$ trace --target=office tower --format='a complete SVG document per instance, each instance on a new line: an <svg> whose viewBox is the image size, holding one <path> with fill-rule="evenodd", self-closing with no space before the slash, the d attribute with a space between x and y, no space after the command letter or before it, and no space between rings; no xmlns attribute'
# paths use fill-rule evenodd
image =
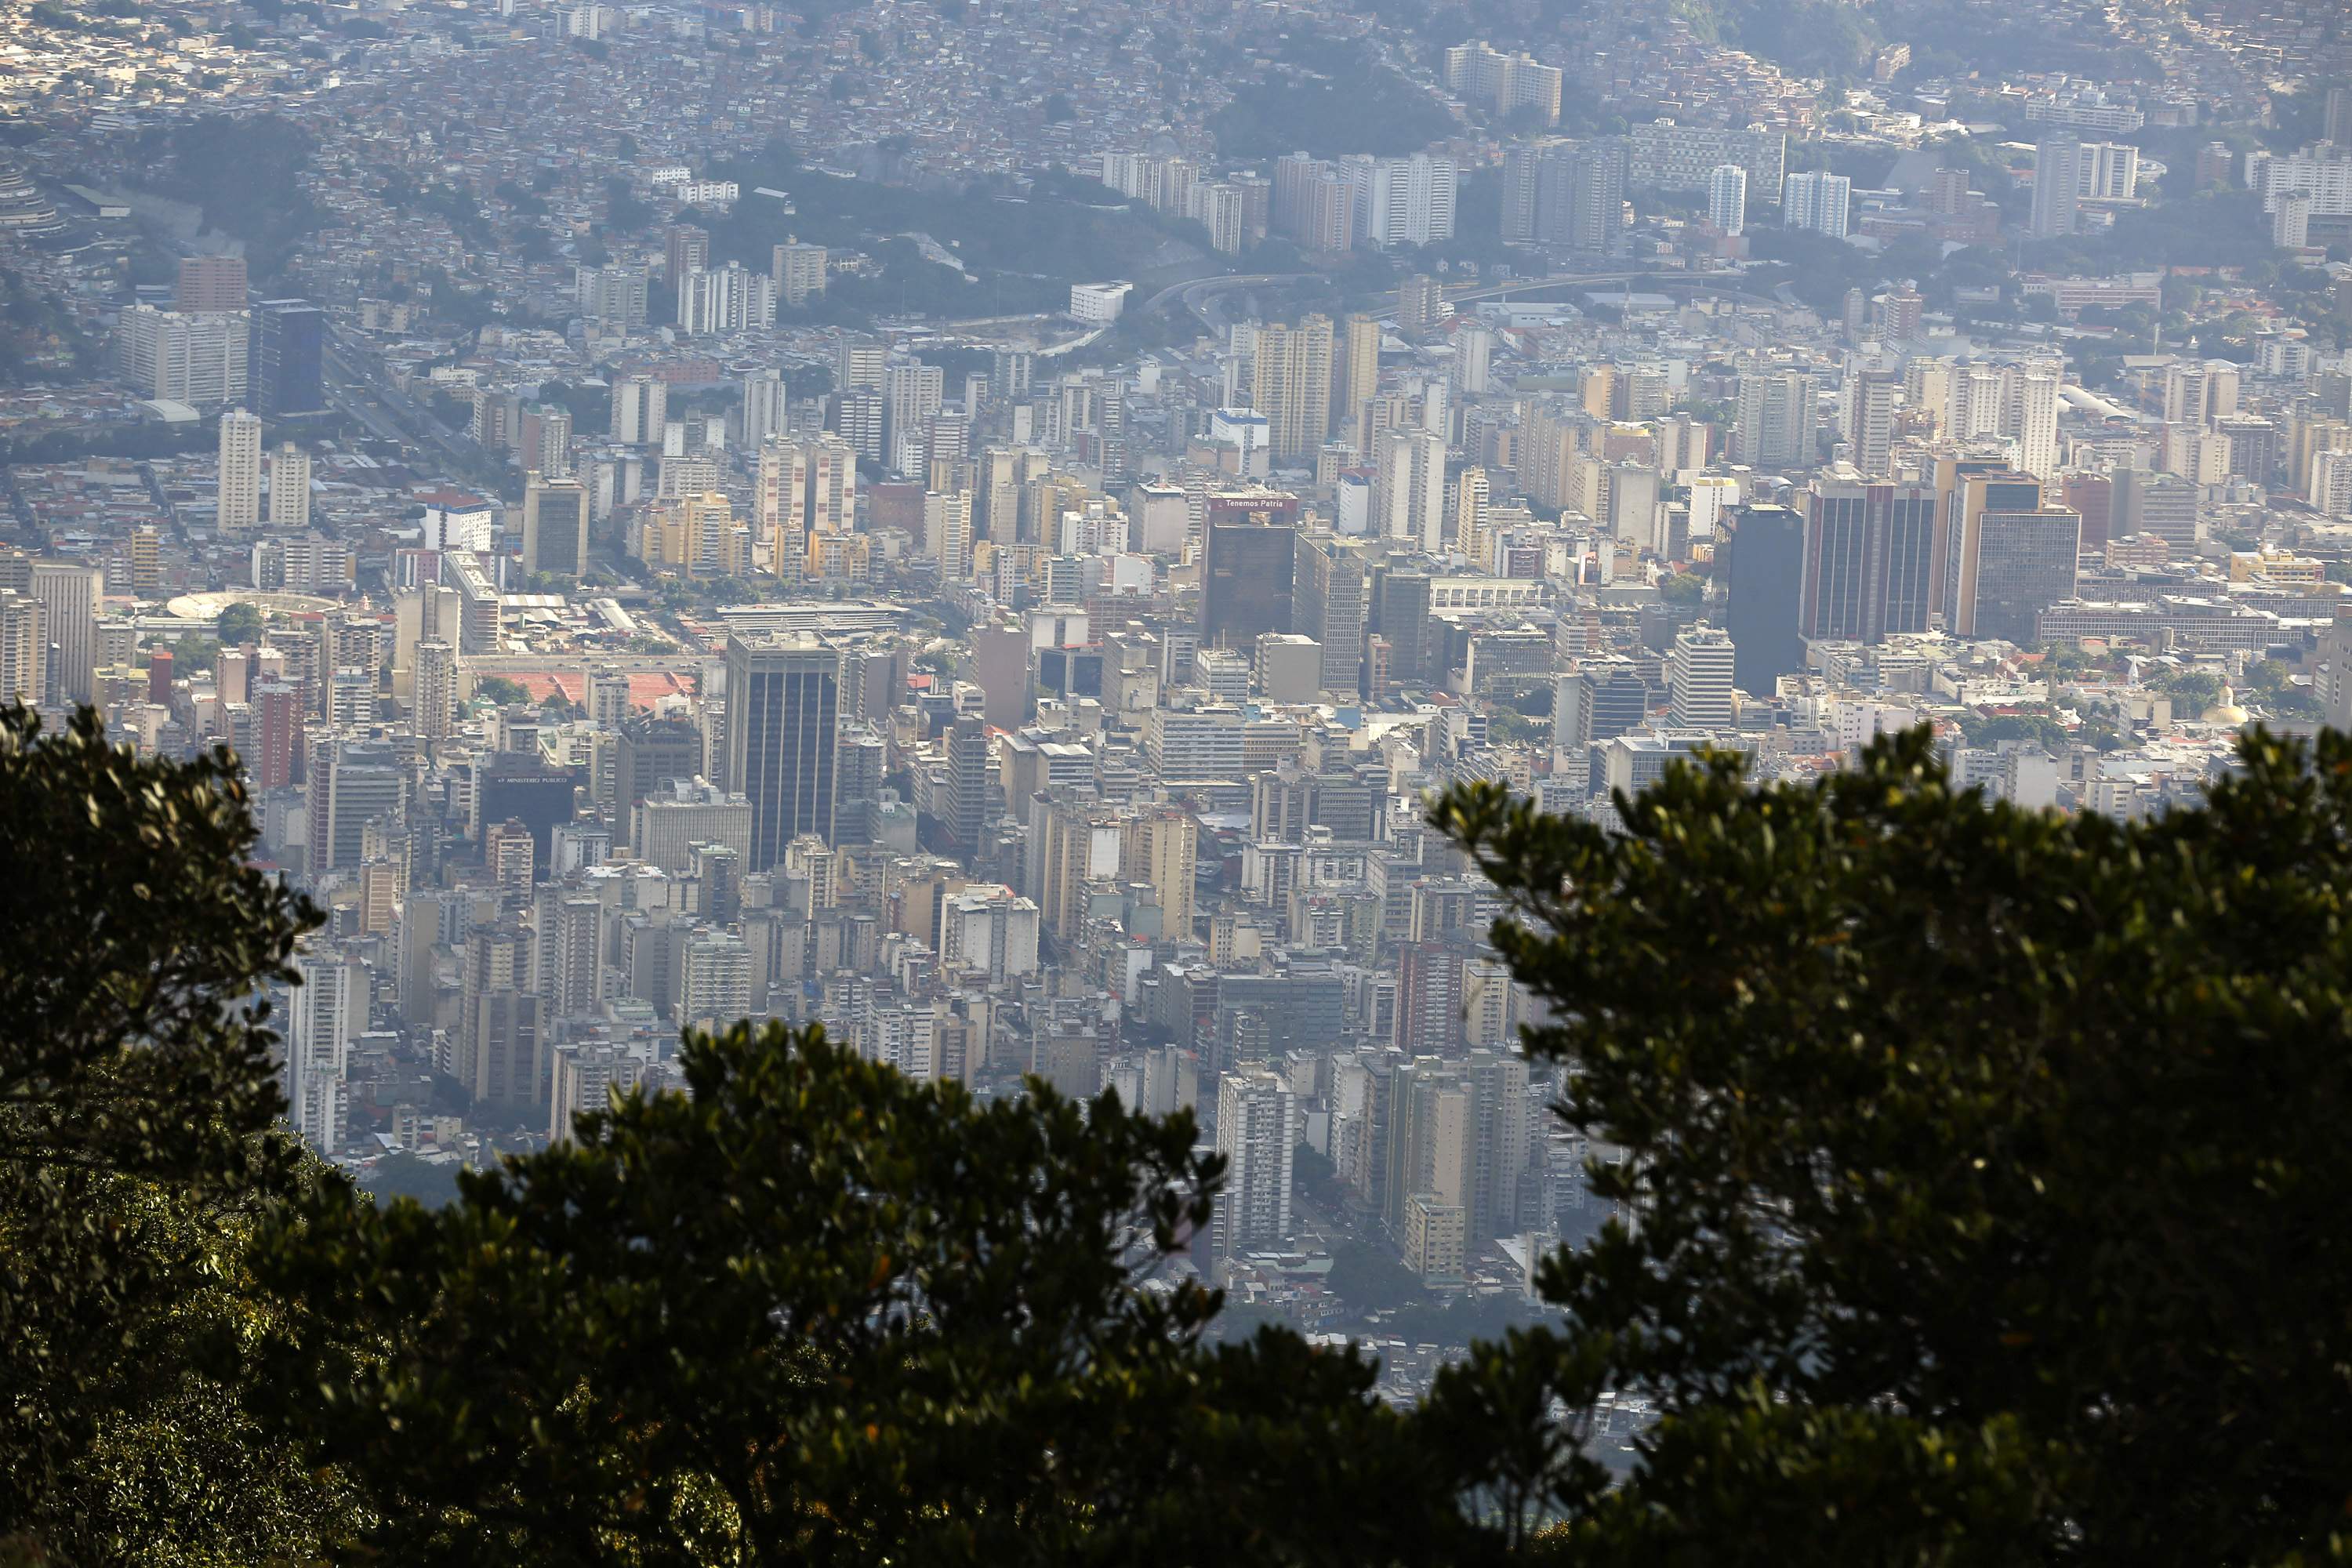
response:
<svg viewBox="0 0 2352 1568"><path fill-rule="evenodd" d="M1737 163L1723 163L1710 172L1707 187L1708 220L1722 236L1736 237L1743 232L1747 198L1747 171Z"/></svg>
<svg viewBox="0 0 2352 1568"><path fill-rule="evenodd" d="M1782 223L1788 228L1819 233L1832 237L1844 238L1850 230L1851 183L1850 177L1821 172L1788 175L1784 185Z"/></svg>
<svg viewBox="0 0 2352 1568"><path fill-rule="evenodd" d="M236 409L223 415L219 422L216 525L223 533L248 532L258 527L261 516L262 419L244 409Z"/></svg>
<svg viewBox="0 0 2352 1568"><path fill-rule="evenodd" d="M1371 531L1379 536L1404 541L1423 552L1442 554L1444 549L1445 496L1444 477L1445 449L1443 437L1433 432L1415 429L1383 429L1374 438Z"/></svg>
<svg viewBox="0 0 2352 1568"><path fill-rule="evenodd" d="M181 313L245 311L247 308L247 267L244 257L217 255L183 258L178 264L178 277L173 310Z"/></svg>
<svg viewBox="0 0 2352 1568"><path fill-rule="evenodd" d="M679 281L677 321L680 332L689 336L724 334L773 326L775 311L775 286L767 274L750 271L731 261L721 268L689 269Z"/></svg>
<svg viewBox="0 0 2352 1568"><path fill-rule="evenodd" d="M1321 690L1352 698L1360 689L1364 636L1365 584L1363 551L1360 545L1328 532L1301 532L1297 537L1293 579L1293 627L1319 645L1321 666Z"/></svg>
<svg viewBox="0 0 2352 1568"><path fill-rule="evenodd" d="M1225 1183L1212 1215L1213 1248L1219 1264L1226 1264L1243 1251L1280 1243L1290 1235L1294 1152L1297 1142L1296 1103L1287 1080L1270 1070L1225 1073L1220 1079L1216 1148L1226 1163Z"/></svg>
<svg viewBox="0 0 2352 1568"><path fill-rule="evenodd" d="M2084 149L2079 142L2063 139L2043 142L2037 146L2031 215L2031 237L2037 238L2068 236L2076 233Z"/></svg>
<svg viewBox="0 0 2352 1568"><path fill-rule="evenodd" d="M825 247L791 239L772 248L772 277L778 298L788 307L798 308L825 292L827 278L827 252Z"/></svg>
<svg viewBox="0 0 2352 1568"><path fill-rule="evenodd" d="M269 486L268 520L273 529L303 530L310 526L311 463L308 455L289 442L282 445L269 458Z"/></svg>
<svg viewBox="0 0 2352 1568"><path fill-rule="evenodd" d="M597 268L581 267L575 269L575 296L580 313L590 321L625 332L642 330L648 322L648 280L643 267L614 265Z"/></svg>
<svg viewBox="0 0 2352 1568"><path fill-rule="evenodd" d="M1340 159L1339 166L1355 187L1352 201L1353 240L1381 249L1401 246L1421 247L1452 238L1458 182L1458 168L1452 158L1420 153L1402 158L1376 158L1360 155Z"/></svg>
<svg viewBox="0 0 2352 1568"><path fill-rule="evenodd" d="M741 384L741 449L755 452L770 438L787 431L790 387L775 367L760 367L745 373Z"/></svg>
<svg viewBox="0 0 2352 1568"><path fill-rule="evenodd" d="M1896 409L1901 385L1900 378L1892 371L1864 371L1857 377L1853 395L1853 466L1864 478L1885 478L1892 475Z"/></svg>
<svg viewBox="0 0 2352 1568"><path fill-rule="evenodd" d="M328 408L324 383L325 320L323 312L304 300L265 300L252 310L249 358L252 405L261 416L278 419L322 414Z"/></svg>
<svg viewBox="0 0 2352 1568"><path fill-rule="evenodd" d="M1328 437L1330 385L1333 359L1333 325L1328 317L1310 313L1295 327L1269 324L1259 327L1254 363L1253 406L1268 419L1271 452L1276 462L1310 458Z"/></svg>
<svg viewBox="0 0 2352 1568"><path fill-rule="evenodd" d="M661 443L667 420L667 383L647 374L623 377L613 385L610 435L614 441L634 446L652 446Z"/></svg>
<svg viewBox="0 0 2352 1568"><path fill-rule="evenodd" d="M1938 503L1933 486L1818 480L1805 495L1804 573L1798 626L1804 637L1875 642L1890 635L1927 631L1935 603Z"/></svg>
<svg viewBox="0 0 2352 1568"><path fill-rule="evenodd" d="M2081 516L2069 509L2045 505L2041 482L2022 473L1976 473L1959 476L1949 534L1948 580L1952 605L1951 629L1959 637L2001 638L2027 647L2035 646L2034 616L2052 605L2074 595L2081 531Z"/></svg>
<svg viewBox="0 0 2352 1568"><path fill-rule="evenodd" d="M2179 476L2147 469L2126 468L2115 471L2114 520L2111 537L2123 538L2146 533L2165 541L2174 560L2193 554L2200 533L2198 486Z"/></svg>
<svg viewBox="0 0 2352 1568"><path fill-rule="evenodd" d="M886 374L884 436L887 467L911 479L922 479L927 453L922 441L929 420L943 406L944 374L941 368L917 361L890 363Z"/></svg>
<svg viewBox="0 0 2352 1568"><path fill-rule="evenodd" d="M785 847L797 837L813 834L831 843L835 830L834 794L839 658L836 648L805 633L750 639L738 633L730 637L726 651L728 787L749 797L754 812L747 871L767 871L782 861Z"/></svg>
<svg viewBox="0 0 2352 1568"><path fill-rule="evenodd" d="M1442 660L1434 657L1431 624L1433 581L1426 573L1390 570L1380 575L1373 591L1374 614L1370 631L1389 645L1384 688L1424 689L1444 679Z"/></svg>
<svg viewBox="0 0 2352 1568"><path fill-rule="evenodd" d="M457 700L457 652L452 643L437 638L427 638L415 644L413 680L415 721L417 736L427 741L444 740L451 733Z"/></svg>
<svg viewBox="0 0 2352 1568"><path fill-rule="evenodd" d="M548 479L535 473L527 476L523 516L522 563L525 574L578 578L588 565L588 496L585 485L574 479Z"/></svg>
<svg viewBox="0 0 2352 1568"><path fill-rule="evenodd" d="M1700 626L1677 636L1668 655L1667 670L1672 722L1679 728L1729 729L1735 719L1733 690L1737 684L1737 651L1727 633ZM1790 512L1774 530L1784 536L1797 533L1795 516Z"/></svg>
<svg viewBox="0 0 2352 1568"><path fill-rule="evenodd" d="M1433 331L1443 319L1444 300L1443 287L1435 277L1416 273L1399 285L1397 319L1402 329L1410 333L1423 334Z"/></svg>
<svg viewBox="0 0 2352 1568"><path fill-rule="evenodd" d="M978 849L986 822L987 795L992 749L985 720L977 714L965 714L956 719L945 738L950 777L944 825L950 841L967 855Z"/></svg>
<svg viewBox="0 0 2352 1568"><path fill-rule="evenodd" d="M1556 681L1553 744L1557 752L1580 759L1588 745L1616 737L1642 725L1647 719L1651 693L1636 663L1622 655L1586 657Z"/></svg>
<svg viewBox="0 0 2352 1568"><path fill-rule="evenodd" d="M803 511L809 531L823 534L846 534L854 529L857 448L838 436L824 435L803 447L807 489Z"/></svg>
<svg viewBox="0 0 2352 1568"><path fill-rule="evenodd" d="M1291 631L1297 528L1287 521L1212 521L1205 526L1199 628L1201 645L1213 647L1249 648L1261 633Z"/></svg>
<svg viewBox="0 0 2352 1568"><path fill-rule="evenodd" d="M1539 221L1542 186L1547 158L1561 153L1565 144L1552 139L1515 142L1506 149L1503 164L1499 233L1505 244L1530 245L1540 237Z"/></svg>
<svg viewBox="0 0 2352 1568"><path fill-rule="evenodd" d="M2035 369L2011 366L2004 371L2005 410L2004 433L2018 442L2021 469L2047 482L2056 481L2059 465L2058 418L2063 375L2059 368Z"/></svg>
<svg viewBox="0 0 2352 1568"><path fill-rule="evenodd" d="M1718 560L1727 553L1726 627L1734 653L1731 680L1741 689L1760 697L1771 697L1780 677L1796 674L1804 667L1800 631L1801 601L1806 564L1803 519L1789 508L1759 503L1741 508L1727 520L1727 535L1718 546Z"/></svg>
<svg viewBox="0 0 2352 1568"><path fill-rule="evenodd" d="M1810 467L1815 458L1814 434L1820 391L1819 378L1809 373L1790 371L1743 374L1738 379L1736 416L1739 461L1757 466L1790 464Z"/></svg>
<svg viewBox="0 0 2352 1568"><path fill-rule="evenodd" d="M962 584L970 579L972 555L972 491L959 490L948 493L927 491L923 500L926 551L939 563L942 586Z"/></svg>
<svg viewBox="0 0 2352 1568"><path fill-rule="evenodd" d="M285 1044L288 1117L299 1135L316 1149L331 1152L341 1142L346 1110L345 1093L351 1044L367 1025L366 970L329 955L298 952L293 966L299 978L288 999Z"/></svg>

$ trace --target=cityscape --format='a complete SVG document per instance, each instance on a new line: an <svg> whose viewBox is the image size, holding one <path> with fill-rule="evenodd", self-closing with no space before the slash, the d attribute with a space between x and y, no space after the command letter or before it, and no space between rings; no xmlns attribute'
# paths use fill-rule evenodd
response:
<svg viewBox="0 0 2352 1568"><path fill-rule="evenodd" d="M241 758L264 868L325 913L270 993L291 1130L370 1191L446 1202L457 1173L560 1145L614 1092L678 1089L680 1032L782 1020L920 1080L1190 1112L1226 1187L1170 1269L1224 1292L1227 1333L1272 1321L1378 1354L1381 1396L1409 1405L1477 1339L1541 1321L1539 1268L1629 1214L1591 1180L1615 1152L1552 1117L1561 1068L1518 1047L1556 1013L1491 941L1509 905L1430 803L1477 782L1604 828L1675 763L1727 752L1766 784L1833 777L1874 741L1927 725L1955 781L2011 805L2137 824L2203 800L2247 731L2352 730L2352 14L2263 0L1714 5L844 0L0 0L0 692L59 721L83 704L142 756ZM1623 1464L1648 1413L1629 1396L1591 1434Z"/></svg>

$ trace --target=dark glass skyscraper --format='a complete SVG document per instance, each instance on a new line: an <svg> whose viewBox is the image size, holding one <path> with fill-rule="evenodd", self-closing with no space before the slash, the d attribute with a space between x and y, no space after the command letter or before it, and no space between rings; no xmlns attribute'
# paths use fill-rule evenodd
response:
<svg viewBox="0 0 2352 1568"><path fill-rule="evenodd" d="M1728 605L1725 625L1734 647L1734 685L1754 696L1769 697L1780 676L1798 673L1803 662L1799 626L1800 589L1804 565L1804 524L1798 513L1783 506L1759 504L1739 509L1728 543Z"/></svg>
<svg viewBox="0 0 2352 1568"><path fill-rule="evenodd" d="M835 833L835 736L839 678L839 651L814 636L800 633L750 639L730 636L726 653L726 731L729 786L748 797L753 810L748 871L767 871L782 861L785 847L795 837L813 834L831 842Z"/></svg>
<svg viewBox="0 0 2352 1568"><path fill-rule="evenodd" d="M1207 526L1199 626L1202 646L1249 648L1262 633L1291 631L1297 529L1284 522L1212 521Z"/></svg>
<svg viewBox="0 0 2352 1568"><path fill-rule="evenodd" d="M1876 642L1892 634L1924 632L1928 628L1937 550L1937 498L1932 486L1821 482L1806 497L1803 583L1799 626L1804 637Z"/></svg>
<svg viewBox="0 0 2352 1568"><path fill-rule="evenodd" d="M319 309L302 299L264 300L251 312L249 374L253 409L266 417L282 418L326 412L323 371L325 317Z"/></svg>

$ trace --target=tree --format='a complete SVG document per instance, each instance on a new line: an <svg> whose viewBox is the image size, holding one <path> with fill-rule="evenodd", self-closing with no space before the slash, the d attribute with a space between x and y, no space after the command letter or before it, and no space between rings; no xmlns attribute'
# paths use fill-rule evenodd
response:
<svg viewBox="0 0 2352 1568"><path fill-rule="evenodd" d="M474 695L478 698L486 700L499 707L529 703L529 691L519 683L506 678L492 676L479 680L476 683Z"/></svg>
<svg viewBox="0 0 2352 1568"><path fill-rule="evenodd" d="M207 1289L236 1292L230 1234L254 1201L291 1187L299 1170L292 1150L265 1134L283 1110L261 986L291 980L290 952L317 912L247 861L257 834L239 768L225 750L186 763L140 757L107 743L101 721L88 708L54 733L25 708L0 708L0 943L10 957L0 968L0 1520L40 1543L122 1535L126 1500L204 1478L233 1489L236 1445L209 1440L236 1428L236 1402L190 1363L198 1342L216 1337L226 1299L197 1300ZM202 1530L239 1506L228 1498L203 1516L148 1521L139 1528ZM182 1397L210 1410L203 1435L169 1415Z"/></svg>
<svg viewBox="0 0 2352 1568"><path fill-rule="evenodd" d="M1465 1534L1449 1476L1413 1450L1406 1419L1370 1398L1370 1364L1268 1330L1238 1347L1200 1343L1217 1298L1190 1284L1135 1289L1208 1216L1222 1163L1194 1151L1191 1118L1139 1118L1108 1095L1082 1107L1045 1089L981 1106L955 1084L921 1084L824 1039L773 1026L687 1037L680 1059L690 1093L634 1094L576 1120L574 1142L461 1177L458 1202L431 1213L404 1199L381 1209L324 1186L289 1210L264 1243L264 1277L295 1304L257 1381L270 1409L330 1461L364 1478L370 1521L342 1550L423 1553L435 1563L797 1562L1178 1563L1237 1552L1247 1561L1435 1561Z"/></svg>
<svg viewBox="0 0 2352 1568"><path fill-rule="evenodd" d="M1925 730L1874 742L1854 767L1814 783L1750 785L1736 759L1716 756L1618 805L1625 832L1538 814L1496 784L1456 787L1439 814L1510 903L1492 939L1554 1013L1529 1049L1567 1064L1565 1119L1622 1156L1590 1173L1596 1192L1643 1215L1544 1268L1541 1289L1567 1322L1482 1349L1433 1391L1432 1439L1486 1448L1501 1497L1538 1500L1566 1515L1559 1540L1578 1562L1782 1562L1790 1538L1824 1563L2280 1563L2336 1556L2351 1447L2350 1254L2331 1246L2352 1157L2336 1127L2351 1104L2352 740L2330 732L2311 747L2252 732L2204 805L2138 823L2023 810L1951 785ZM1648 1394L1661 1415L1631 1477L1611 1491L1550 1402L1583 1412L1609 1390Z"/></svg>
<svg viewBox="0 0 2352 1568"><path fill-rule="evenodd" d="M263 618L257 607L248 602L239 601L226 605L217 617L216 633L218 646L227 647L237 647L257 642L262 631Z"/></svg>

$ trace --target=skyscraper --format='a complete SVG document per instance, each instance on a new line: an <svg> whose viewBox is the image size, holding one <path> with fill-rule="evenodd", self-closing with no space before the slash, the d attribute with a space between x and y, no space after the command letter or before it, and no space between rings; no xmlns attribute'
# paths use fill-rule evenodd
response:
<svg viewBox="0 0 2352 1568"><path fill-rule="evenodd" d="M1893 467L1895 417L1901 382L1892 371L1864 371L1855 380L1852 410L1853 465L1864 477L1870 479L1890 478Z"/></svg>
<svg viewBox="0 0 2352 1568"><path fill-rule="evenodd" d="M1802 669L1802 645L1799 635L1801 587L1805 562L1803 521L1790 508L1758 503L1738 510L1728 521L1728 534L1718 549L1728 553L1727 628L1735 653L1731 679L1740 689L1767 698L1776 690L1778 679Z"/></svg>
<svg viewBox="0 0 2352 1568"><path fill-rule="evenodd" d="M1743 232L1747 196L1747 171L1738 163L1722 163L1714 168L1709 174L1707 191L1709 222L1720 234L1735 237Z"/></svg>
<svg viewBox="0 0 2352 1568"><path fill-rule="evenodd" d="M1259 634L1291 631L1297 526L1282 521L1212 521L1206 525L1199 627L1202 646L1240 648L1252 647Z"/></svg>
<svg viewBox="0 0 2352 1568"><path fill-rule="evenodd" d="M1832 237L1844 238L1849 232L1851 200L1851 178L1822 172L1790 174L1784 183L1782 222L1786 227L1819 233Z"/></svg>
<svg viewBox="0 0 2352 1568"><path fill-rule="evenodd" d="M638 374L619 379L612 387L611 422L610 432L613 439L625 444L646 446L660 444L667 422L667 383L650 375Z"/></svg>
<svg viewBox="0 0 2352 1568"><path fill-rule="evenodd" d="M1810 465L1815 460L1814 436L1820 393L1820 379L1810 373L1789 371L1742 374L1738 384L1736 421L1739 461L1754 465Z"/></svg>
<svg viewBox="0 0 2352 1568"><path fill-rule="evenodd" d="M311 464L309 455L288 441L270 457L268 517L272 529L304 530L310 526Z"/></svg>
<svg viewBox="0 0 2352 1568"><path fill-rule="evenodd" d="M1949 551L1953 633L1965 637L2001 638L2028 647L2035 645L2034 616L2056 602L2074 595L2077 575L2082 518L2069 509L2044 505L2040 481L2021 474L1974 474L1960 479Z"/></svg>
<svg viewBox="0 0 2352 1568"><path fill-rule="evenodd" d="M2069 138L2043 142L2037 145L2033 189L2032 195L2031 234L2036 238L2069 236L2076 231L2078 205L2081 194L2083 146Z"/></svg>
<svg viewBox="0 0 2352 1568"><path fill-rule="evenodd" d="M1293 1160L1297 1140L1295 1100L1287 1081L1276 1073L1259 1070L1224 1074L1220 1081L1216 1148L1227 1163L1225 1185L1216 1203L1212 1222L1213 1250L1221 1267L1244 1249L1277 1243L1291 1233Z"/></svg>
<svg viewBox="0 0 2352 1568"><path fill-rule="evenodd" d="M258 527L261 516L262 419L242 408L225 413L219 421L216 525L223 533L247 533Z"/></svg>
<svg viewBox="0 0 2352 1568"><path fill-rule="evenodd" d="M779 371L771 365L748 371L742 378L741 449L755 452L771 437L785 432L790 388Z"/></svg>
<svg viewBox="0 0 2352 1568"><path fill-rule="evenodd" d="M965 489L945 493L931 490L924 496L925 544L929 555L939 563L942 585L965 583L971 575L972 553L972 492Z"/></svg>
<svg viewBox="0 0 2352 1568"><path fill-rule="evenodd" d="M589 507L586 487L576 479L546 479L536 473L527 476L523 521L522 559L525 574L578 578L587 567Z"/></svg>
<svg viewBox="0 0 2352 1568"><path fill-rule="evenodd" d="M728 786L750 798L754 816L746 872L768 871L782 860L785 847L796 837L812 833L831 842L834 833L835 746L838 697L839 654L834 647L806 633L751 638L731 635L726 650Z"/></svg>
<svg viewBox="0 0 2352 1568"><path fill-rule="evenodd" d="M455 646L438 638L427 638L415 644L413 680L415 720L417 737L427 741L445 740L451 732L456 704L457 668Z"/></svg>
<svg viewBox="0 0 2352 1568"><path fill-rule="evenodd" d="M1365 579L1362 546L1334 534L1301 532L1297 538L1293 582L1293 627L1319 645L1321 661L1321 690L1352 697L1360 691L1365 623Z"/></svg>
<svg viewBox="0 0 2352 1568"><path fill-rule="evenodd" d="M764 550L769 569L788 583L800 580L806 548L808 471L807 449L776 434L759 445L753 514L755 552Z"/></svg>
<svg viewBox="0 0 2352 1568"><path fill-rule="evenodd" d="M1889 635L1927 631L1933 608L1937 536L1937 497L1932 486L1823 481L1816 481L1806 496L1804 563L1799 628L1805 637L1876 642Z"/></svg>
<svg viewBox="0 0 2352 1568"><path fill-rule="evenodd" d="M1726 632L1701 626L1677 635L1668 655L1667 670L1672 721L1678 727L1717 729L1729 728L1734 721L1734 688L1738 685L1736 648Z"/></svg>
<svg viewBox="0 0 2352 1568"><path fill-rule="evenodd" d="M252 342L249 368L254 409L265 416L280 419L320 414L327 408L324 381L325 316L318 308L300 299L264 300L253 310L251 323Z"/></svg>
<svg viewBox="0 0 2352 1568"><path fill-rule="evenodd" d="M1277 461L1311 458L1328 437L1334 325L1327 315L1309 314L1295 327L1271 324L1259 327L1254 366L1253 405L1269 420L1271 454Z"/></svg>
<svg viewBox="0 0 2352 1568"><path fill-rule="evenodd" d="M959 717L950 727L947 738L949 787L945 825L950 841L968 855L978 848L985 825L991 749L986 722L980 715L968 714Z"/></svg>
<svg viewBox="0 0 2352 1568"><path fill-rule="evenodd" d="M1363 428L1369 404L1377 392L1380 368L1381 329L1375 317L1359 313L1347 317L1345 344L1345 373L1337 411L1335 433L1362 453L1369 447L1369 436Z"/></svg>

